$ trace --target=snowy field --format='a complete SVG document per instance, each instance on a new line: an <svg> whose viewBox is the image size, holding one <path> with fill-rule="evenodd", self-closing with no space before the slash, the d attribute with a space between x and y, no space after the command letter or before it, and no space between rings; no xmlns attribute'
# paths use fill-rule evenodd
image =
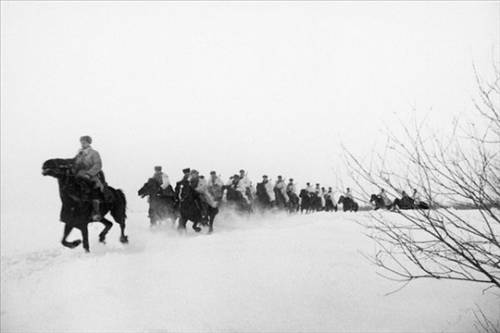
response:
<svg viewBox="0 0 500 333"><path fill-rule="evenodd" d="M264 331L269 332L372 331L413 332L475 332L473 311L478 305L491 317L500 314L500 298L491 292L482 293L484 286L470 283L428 280L415 281L397 293L386 295L401 285L378 276L376 269L362 254L373 254L374 244L363 233L363 228L352 219L368 222L369 213L318 213L305 216L272 215L243 218L227 214L217 217L214 234L195 234L190 228L186 235L178 235L169 222L151 231L144 212L129 212L127 231L131 244L123 245L118 242L119 228L115 224L104 246L96 241L101 224L91 224L91 253L86 255L81 247L71 250L58 245L63 225L57 222L57 212L52 219L43 214L36 223L26 223L26 217L2 219L1 301L1 332L111 331L118 332L156 331L217 332ZM75 231L69 239L79 237Z"/></svg>

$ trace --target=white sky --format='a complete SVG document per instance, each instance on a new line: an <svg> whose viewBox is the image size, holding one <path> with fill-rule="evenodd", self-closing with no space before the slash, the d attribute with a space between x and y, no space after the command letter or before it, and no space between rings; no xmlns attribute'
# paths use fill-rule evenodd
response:
<svg viewBox="0 0 500 333"><path fill-rule="evenodd" d="M184 167L195 168L205 173L215 168L225 179L243 167L255 183L262 174L292 176L302 185L308 181L334 187L337 172L343 173L341 141L359 154L367 154L382 136L381 130L386 126L397 131L399 123L391 119L426 115L438 127L446 127L454 116L469 112L474 91L473 61L481 72L488 70L500 43L500 2L445 2L433 3L365 2L290 2L262 3L195 2L189 3L161 2L15 2L1 1L1 147L2 215L19 208L34 209L59 205L55 180L40 175L43 160L58 157L71 157L78 151L80 135L92 135L95 147L101 154L109 184L124 189L133 208L143 209L147 203L137 198L136 191L151 174L154 165L161 164L173 180L178 180Z"/></svg>

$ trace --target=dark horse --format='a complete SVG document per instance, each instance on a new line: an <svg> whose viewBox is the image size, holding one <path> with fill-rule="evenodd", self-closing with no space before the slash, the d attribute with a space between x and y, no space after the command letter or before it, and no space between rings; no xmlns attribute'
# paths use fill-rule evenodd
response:
<svg viewBox="0 0 500 333"><path fill-rule="evenodd" d="M175 222L177 215L175 207L175 193L170 185L166 188L162 189L159 183L154 178L150 178L137 193L142 198L149 195L149 209L148 214L151 226L156 225L160 220L171 219Z"/></svg>
<svg viewBox="0 0 500 333"><path fill-rule="evenodd" d="M279 188L275 187L274 189L275 199L275 203L276 207L280 209L284 209L287 208L287 202L285 197Z"/></svg>
<svg viewBox="0 0 500 333"><path fill-rule="evenodd" d="M184 184L180 190L179 211L180 215L178 227L179 230L186 230L186 224L189 220L193 222L193 228L196 232L200 232L201 228L197 224L205 224L208 222L209 232L213 232L213 225L215 217L219 210L207 204L207 217L209 221L204 220L202 203L200 198L200 194L190 185Z"/></svg>
<svg viewBox="0 0 500 333"><path fill-rule="evenodd" d="M342 204L344 212L349 211L357 212L359 208L359 205L353 200L349 198L342 195L341 195L338 201L338 204Z"/></svg>
<svg viewBox="0 0 500 333"><path fill-rule="evenodd" d="M426 210L430 208L428 204L424 202L421 202L417 204L416 205L412 197L407 196L403 196L401 199L397 198L394 200L393 207L396 208L403 210L418 209L424 209Z"/></svg>
<svg viewBox="0 0 500 333"><path fill-rule="evenodd" d="M225 186L222 188L226 190L226 200L228 204L232 204L235 206L237 210L241 212L245 212L249 213L252 212L252 205L249 203L247 201L243 196L241 192L237 191L234 187L229 185L230 186Z"/></svg>
<svg viewBox="0 0 500 333"><path fill-rule="evenodd" d="M311 205L312 205L313 210L318 211L324 210L323 209L321 196L317 193L315 192L311 194L312 201Z"/></svg>
<svg viewBox="0 0 500 333"><path fill-rule="evenodd" d="M329 212L331 211L335 211L335 213L338 209L337 205L335 204L331 195L326 195L325 198L325 211Z"/></svg>
<svg viewBox="0 0 500 333"><path fill-rule="evenodd" d="M293 191L288 191L287 194L289 198L288 205L287 203L288 210L290 213L294 213L298 211L300 207L299 202L300 201L299 198L296 193L292 192Z"/></svg>
<svg viewBox="0 0 500 333"><path fill-rule="evenodd" d="M272 205L271 200L265 186L265 183L258 183L256 187L256 198L255 203L258 209L268 209L272 208Z"/></svg>
<svg viewBox="0 0 500 333"><path fill-rule="evenodd" d="M306 189L302 189L300 192L299 196L300 198L300 209L303 214L304 210L307 214L308 213L311 211L311 197L309 193Z"/></svg>
<svg viewBox="0 0 500 333"><path fill-rule="evenodd" d="M381 208L390 209L393 207L393 204L389 205L386 205L383 198L381 196L374 194L372 194L369 201L373 206L374 204L374 209L377 210Z"/></svg>
<svg viewBox="0 0 500 333"><path fill-rule="evenodd" d="M73 165L74 159L50 159L45 162L42 167L42 174L45 176L52 176L58 180L60 197L62 202L62 207L60 215L60 220L65 223L63 238L61 242L65 247L74 248L83 242L84 249L89 253L88 224L95 221L91 221L92 205L90 194L89 194L93 185L84 179L76 178L73 172ZM109 212L121 228L120 242L124 243L128 243L128 238L125 234L126 204L126 199L124 194L121 190L112 188L108 186L105 190L104 197L104 201L100 206L100 213L102 218L99 222L104 223L104 229L99 235L99 241L104 243L106 235L112 227L112 222L106 219L105 215ZM67 241L67 238L73 228L77 228L81 231L83 240Z"/></svg>

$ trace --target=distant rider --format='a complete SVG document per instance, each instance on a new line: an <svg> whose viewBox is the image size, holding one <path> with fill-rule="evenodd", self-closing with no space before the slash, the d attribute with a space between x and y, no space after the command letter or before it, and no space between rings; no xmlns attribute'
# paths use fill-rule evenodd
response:
<svg viewBox="0 0 500 333"><path fill-rule="evenodd" d="M208 189L208 184L204 177L199 175L198 170L191 170L190 175L190 184L192 187L199 195L196 199L199 203L202 217L204 220L208 220L208 206L215 208L217 207L217 203L209 192Z"/></svg>
<svg viewBox="0 0 500 333"><path fill-rule="evenodd" d="M413 193L412 198L414 202L415 207L416 206L419 206L422 202L421 196L420 195L417 190L418 189L413 189Z"/></svg>
<svg viewBox="0 0 500 333"><path fill-rule="evenodd" d="M296 187L292 178L290 178L286 188L287 195L288 193L289 197L291 193L296 194Z"/></svg>
<svg viewBox="0 0 500 333"><path fill-rule="evenodd" d="M154 169L154 173L152 178L157 181L163 191L164 190L170 185L170 183L168 175L163 172L161 166L155 166Z"/></svg>
<svg viewBox="0 0 500 333"><path fill-rule="evenodd" d="M262 178L262 182L258 183L257 186L257 198L261 199L260 200L260 203L266 208L270 207L274 204L275 198L275 196L272 184L270 183L267 175L263 175Z"/></svg>
<svg viewBox="0 0 500 333"><path fill-rule="evenodd" d="M190 170L191 172L190 168L186 168L182 170L183 174L183 178L179 181L176 183L175 190L176 202L178 205L181 199L180 195L183 187L188 186L191 184L189 182Z"/></svg>
<svg viewBox="0 0 500 333"><path fill-rule="evenodd" d="M391 201L388 197L386 192L384 188L381 188L380 193L378 195L383 201L384 205L387 207L391 207L392 202Z"/></svg>
<svg viewBox="0 0 500 333"><path fill-rule="evenodd" d="M210 177L207 184L208 190L211 195L217 203L219 205L223 197L223 188L224 184L221 179L217 175L215 171L211 171L210 173Z"/></svg>
<svg viewBox="0 0 500 333"><path fill-rule="evenodd" d="M286 189L287 186L286 185L281 175L279 175L274 188L282 194L284 201L284 203L288 203L289 199Z"/></svg>
<svg viewBox="0 0 500 333"><path fill-rule="evenodd" d="M243 194L243 196L247 202L248 203L250 203L252 199L252 184L245 170L241 169L239 173L239 179L238 183L237 190Z"/></svg>
<svg viewBox="0 0 500 333"><path fill-rule="evenodd" d="M345 197L353 201L354 201L352 193L350 188L348 186L346 189Z"/></svg>

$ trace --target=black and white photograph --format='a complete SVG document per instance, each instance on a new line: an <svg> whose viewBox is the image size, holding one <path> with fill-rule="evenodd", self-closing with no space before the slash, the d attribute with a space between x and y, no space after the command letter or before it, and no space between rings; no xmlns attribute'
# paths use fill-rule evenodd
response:
<svg viewBox="0 0 500 333"><path fill-rule="evenodd" d="M0 252L1 256L0 329L2 333L228 332L269 333L366 332L435 332L500 333L500 1L336 1L0 0L1 89L0 94Z"/></svg>

